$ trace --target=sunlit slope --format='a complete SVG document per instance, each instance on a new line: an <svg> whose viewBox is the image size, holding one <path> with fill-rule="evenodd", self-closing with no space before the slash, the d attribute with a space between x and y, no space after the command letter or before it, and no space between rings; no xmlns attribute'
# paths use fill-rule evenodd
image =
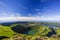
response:
<svg viewBox="0 0 60 40"><path fill-rule="evenodd" d="M9 37L14 36L12 35L16 33L14 32L9 28L11 27L5 26L0 25L0 36L5 36Z"/></svg>
<svg viewBox="0 0 60 40"><path fill-rule="evenodd" d="M24 34L15 32L10 28L12 27L16 27L18 25L17 24L11 25L11 27L7 26L4 26L0 25L0 36L4 36L11 37L3 40L11 40L20 39L25 40L23 39L30 40L35 40L39 38L43 40L60 40L59 36L57 35L60 35L60 31L59 33L60 29L60 28L57 28L53 30L58 34L54 35L56 34L51 35L51 37L46 36L48 33L52 31L50 27L41 25L40 26L36 25L38 26L34 25L36 26L27 26L32 28L31 29L31 30L28 31L28 34ZM20 24L19 24L20 26L19 27L23 26ZM24 25L24 27L25 27L25 26ZM22 29L22 31L23 31L23 30ZM15 36L15 34L16 34L16 35Z"/></svg>
<svg viewBox="0 0 60 40"><path fill-rule="evenodd" d="M41 35L46 35L52 30L48 27L44 26L36 26L31 28L33 29L29 31L29 34Z"/></svg>
<svg viewBox="0 0 60 40"><path fill-rule="evenodd" d="M55 30L58 36L59 34L60 36L60 28L56 28Z"/></svg>

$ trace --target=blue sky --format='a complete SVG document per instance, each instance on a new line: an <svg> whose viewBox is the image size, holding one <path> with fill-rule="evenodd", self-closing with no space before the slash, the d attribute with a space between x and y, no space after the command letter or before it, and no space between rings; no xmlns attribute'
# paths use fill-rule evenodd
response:
<svg viewBox="0 0 60 40"><path fill-rule="evenodd" d="M0 0L0 13L12 14L12 12L16 14L18 13L19 14L22 16L28 16L33 15L31 16L39 15L40 13L40 17L42 15L47 15L45 14L52 15L53 12L53 15L56 14L56 12L59 12L60 8L60 1L58 0ZM47 14L47 12L48 12L48 13ZM60 13L57 13L58 14Z"/></svg>
<svg viewBox="0 0 60 40"><path fill-rule="evenodd" d="M46 19L48 20L48 19L52 20L53 19L55 20L55 17L57 20L60 20L59 17L60 17L60 0L0 0L0 17L33 17L34 18L34 17L42 18L42 19L45 18L44 20ZM47 18L49 18L47 19ZM27 19L28 19L28 18ZM50 18L51 18L51 19ZM30 20L30 19L29 19ZM39 19L38 20L39 20Z"/></svg>

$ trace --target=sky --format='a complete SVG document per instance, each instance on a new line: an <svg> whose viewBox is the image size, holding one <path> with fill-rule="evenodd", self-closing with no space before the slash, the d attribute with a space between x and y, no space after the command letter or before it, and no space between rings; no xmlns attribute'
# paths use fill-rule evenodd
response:
<svg viewBox="0 0 60 40"><path fill-rule="evenodd" d="M0 0L0 22L14 21L60 21L60 0Z"/></svg>

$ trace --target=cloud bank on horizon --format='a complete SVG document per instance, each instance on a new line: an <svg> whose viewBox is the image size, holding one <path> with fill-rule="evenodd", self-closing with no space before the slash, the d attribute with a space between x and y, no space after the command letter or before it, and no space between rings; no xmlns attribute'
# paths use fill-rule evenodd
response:
<svg viewBox="0 0 60 40"><path fill-rule="evenodd" d="M60 21L59 17L60 19L60 15L56 16L57 15L49 17L44 16L38 17L40 16L32 17L25 17L19 16L15 16L3 17L0 18L0 22L17 22L26 21L29 22L27 21L32 22L36 22L34 21L39 22L39 21L52 22L59 22Z"/></svg>
<svg viewBox="0 0 60 40"><path fill-rule="evenodd" d="M0 22L10 22L23 21L50 21L59 22L60 20L60 1L58 0L0 0Z"/></svg>

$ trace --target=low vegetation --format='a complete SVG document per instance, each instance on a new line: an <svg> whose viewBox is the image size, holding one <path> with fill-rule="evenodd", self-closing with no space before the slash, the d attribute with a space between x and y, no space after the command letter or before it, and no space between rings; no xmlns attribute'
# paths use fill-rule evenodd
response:
<svg viewBox="0 0 60 40"><path fill-rule="evenodd" d="M27 25L23 26L23 24L22 25L21 24L13 24L11 26L3 26L3 25L0 25L0 35L1 37L0 37L0 40L60 40L60 32L59 31L60 31L60 28L55 28L55 29L54 28L53 29L47 26L44 26L44 25L36 25L36 22L34 26L30 25L31 23L29 24L27 28ZM15 28L17 31L12 30L12 28ZM23 33L19 33L22 32L23 30L25 30ZM29 29L28 32L27 29ZM2 36L4 36L3 39ZM31 29L29 29L31 27ZM21 29L22 27L23 29ZM17 31L19 31L18 33ZM4 37L6 37L5 39ZM53 33L54 30L54 33ZM17 25L19 25L17 26ZM55 32L57 32L55 33ZM18 26L19 26L19 27ZM26 26L26 27L25 26ZM15 27L16 27L16 28ZM18 28L17 27L18 27ZM19 30L18 29L19 29ZM21 29L21 30L20 29Z"/></svg>

